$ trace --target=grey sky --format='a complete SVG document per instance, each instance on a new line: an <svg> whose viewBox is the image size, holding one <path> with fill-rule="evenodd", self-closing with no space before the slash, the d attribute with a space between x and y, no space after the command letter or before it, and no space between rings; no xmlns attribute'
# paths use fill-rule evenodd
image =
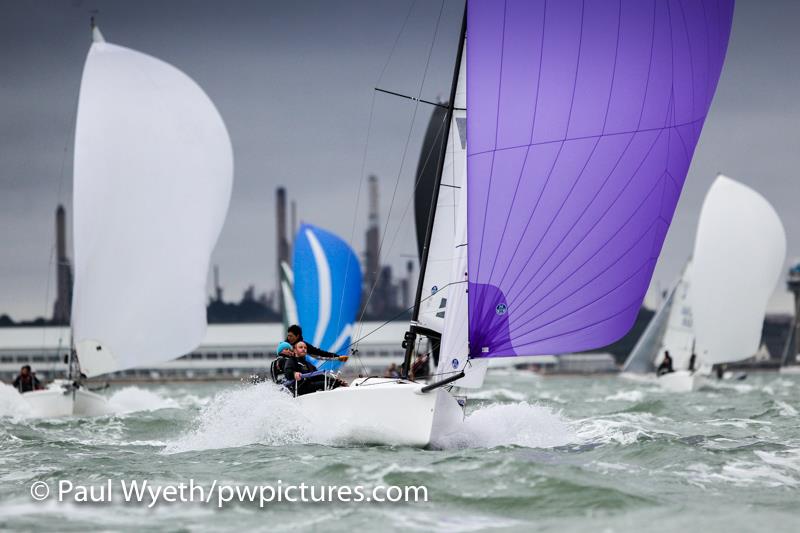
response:
<svg viewBox="0 0 800 533"><path fill-rule="evenodd" d="M435 0L340 1L293 2L221 1L122 2L84 1L0 2L0 250L0 310L18 319L51 314L54 271L50 263L55 207L60 200L70 206L74 118L81 71L89 43L88 12L98 8L100 26L109 41L154 55L173 64L195 79L218 106L232 137L236 166L233 201L213 262L219 264L227 297L236 299L251 282L260 290L271 290L275 284L274 188L285 184L291 197L299 200L299 217L350 238L355 219L354 248L363 250L367 198L357 198L362 168L380 177L382 218L387 216L395 183L399 183L387 232L384 258L399 270L406 254L415 253L412 212L402 216L410 199L414 171L429 110L419 107L403 171L399 168L414 104L372 91L387 60L380 86L409 94L417 94L441 5ZM800 182L794 170L800 167L800 104L797 97L800 86L800 2L789 0L740 0L737 5L729 52L714 104L705 126L653 283L665 287L677 274L690 252L703 195L719 170L757 189L776 207L787 229L790 259L800 257ZM446 98L463 1L446 0L423 90L426 99ZM781 284L770 308L788 311L790 299ZM410 15L390 61L390 52L411 7ZM373 96L375 100L368 145L367 138Z"/></svg>

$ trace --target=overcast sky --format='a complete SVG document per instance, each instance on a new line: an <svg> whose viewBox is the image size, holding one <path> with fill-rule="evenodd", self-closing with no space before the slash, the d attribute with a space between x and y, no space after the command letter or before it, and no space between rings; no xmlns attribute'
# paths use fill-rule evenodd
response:
<svg viewBox="0 0 800 533"><path fill-rule="evenodd" d="M373 92L376 85L407 94L421 92L426 99L446 99L464 0L408 0L324 1L75 1L0 2L0 280L0 310L19 320L52 313L53 293L54 207L62 201L71 215L72 148L79 80L90 41L88 18L95 9L106 40L151 54L182 69L206 90L225 120L233 143L236 170L231 208L212 262L219 265L227 298L236 299L251 282L262 292L275 288L274 191L285 184L290 197L299 200L299 218L334 231L363 250L367 198L357 195L363 174L379 175L383 221L391 210L383 257L398 270L415 249L411 198L413 178L429 110L408 101ZM653 281L653 293L671 283L690 254L702 199L718 171L756 188L776 207L786 227L790 260L800 257L800 59L800 2L793 0L738 0L726 65ZM790 311L791 299L781 282L769 306L772 311ZM404 162L402 153L414 117L411 139ZM430 46L433 50L427 74L423 72Z"/></svg>

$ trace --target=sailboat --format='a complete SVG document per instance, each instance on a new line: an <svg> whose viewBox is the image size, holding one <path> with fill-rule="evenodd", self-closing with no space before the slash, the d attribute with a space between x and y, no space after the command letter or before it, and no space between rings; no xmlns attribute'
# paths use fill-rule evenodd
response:
<svg viewBox="0 0 800 533"><path fill-rule="evenodd" d="M233 161L230 139L219 113L205 92L183 72L160 60L137 51L106 42L98 28L92 24L93 41L88 52L81 81L75 133L73 198L75 274L71 318L72 348L67 379L54 381L47 389L23 395L39 416L99 415L110 411L105 397L88 390L82 378L171 360L190 352L201 342L206 330L206 287L210 257L226 216L232 187Z"/></svg>
<svg viewBox="0 0 800 533"><path fill-rule="evenodd" d="M447 153L438 171L424 247L412 321L405 337L407 371L419 334L441 343L440 363L434 381L424 386L408 379L360 378L347 387L300 396L297 400L339 420L342 431L361 441L426 446L459 427L464 415L463 404L454 393L456 388L479 387L490 358L573 352L606 346L630 330L644 298L720 75L731 26L732 0L683 4L665 0L616 4L605 3L468 0L447 108ZM452 194L459 199L456 206L447 205Z"/></svg>
<svg viewBox="0 0 800 533"><path fill-rule="evenodd" d="M676 371L659 377L658 382L671 391L693 391L707 382L712 366L739 361L753 356L760 348L762 328L768 301L777 283L786 255L785 231L774 208L756 191L724 175L719 175L707 193L700 215L692 260L665 302L658 311L626 362L623 372L653 372L667 349L671 353ZM689 370L689 356L696 354L695 370Z"/></svg>

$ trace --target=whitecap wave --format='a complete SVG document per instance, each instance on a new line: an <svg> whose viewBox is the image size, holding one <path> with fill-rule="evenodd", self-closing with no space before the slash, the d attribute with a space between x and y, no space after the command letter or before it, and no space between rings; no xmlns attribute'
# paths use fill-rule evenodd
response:
<svg viewBox="0 0 800 533"><path fill-rule="evenodd" d="M33 416L32 408L19 392L14 387L0 382L0 417L15 417L24 418Z"/></svg>
<svg viewBox="0 0 800 533"><path fill-rule="evenodd" d="M549 448L566 445L576 441L576 435L564 418L549 407L521 402L513 404L492 405L480 408L468 415L459 429L433 444L437 448L491 448L503 446L517 446L533 448Z"/></svg>
<svg viewBox="0 0 800 533"><path fill-rule="evenodd" d="M605 397L603 401L619 401L638 402L644 399L644 393L639 390L623 390L611 395Z"/></svg>
<svg viewBox="0 0 800 533"><path fill-rule="evenodd" d="M188 451L240 447L258 443L276 446L281 445L312 442L314 426L302 411L300 406L294 399L272 383L262 383L257 385L240 387L219 393L205 406L201 409L195 428L166 446L165 453L178 453Z"/></svg>
<svg viewBox="0 0 800 533"><path fill-rule="evenodd" d="M178 403L173 399L165 398L154 392L134 386L130 386L117 391L110 396L108 400L109 406L114 414L125 414L140 411L151 411L168 408L175 408L179 407Z"/></svg>
<svg viewBox="0 0 800 533"><path fill-rule="evenodd" d="M659 417L649 413L619 413L608 417L598 418L589 418L575 421L572 425L579 439L584 442L598 444L613 444L630 445L642 440L649 440L661 436L676 437L680 434L662 429L671 426L675 422L665 417Z"/></svg>
<svg viewBox="0 0 800 533"><path fill-rule="evenodd" d="M500 388L498 389L489 389L476 391L469 394L470 399L479 400L513 401L520 402L526 400L527 396L523 393L514 391L504 388Z"/></svg>

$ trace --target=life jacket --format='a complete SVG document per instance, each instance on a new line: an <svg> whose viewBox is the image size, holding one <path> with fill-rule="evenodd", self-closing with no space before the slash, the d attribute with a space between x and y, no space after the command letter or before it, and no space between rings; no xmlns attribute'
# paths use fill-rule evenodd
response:
<svg viewBox="0 0 800 533"><path fill-rule="evenodd" d="M280 384L285 380L284 371L287 358L283 356L280 356L271 362L270 367L270 377L273 382Z"/></svg>

